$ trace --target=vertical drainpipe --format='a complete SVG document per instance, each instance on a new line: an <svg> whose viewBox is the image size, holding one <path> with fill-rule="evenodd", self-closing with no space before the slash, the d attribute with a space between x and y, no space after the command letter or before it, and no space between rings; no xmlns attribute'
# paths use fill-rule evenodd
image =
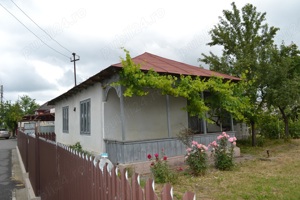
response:
<svg viewBox="0 0 300 200"><path fill-rule="evenodd" d="M169 95L166 95L166 105L167 119L168 136L170 139L171 135L171 126L170 122L171 124L170 119L170 105L169 98L170 100Z"/></svg>
<svg viewBox="0 0 300 200"><path fill-rule="evenodd" d="M202 120L203 126L203 133L206 134L207 134L206 120L205 119L206 115L205 117L206 114L205 113ZM204 94L202 90L201 95L201 97L204 101Z"/></svg>

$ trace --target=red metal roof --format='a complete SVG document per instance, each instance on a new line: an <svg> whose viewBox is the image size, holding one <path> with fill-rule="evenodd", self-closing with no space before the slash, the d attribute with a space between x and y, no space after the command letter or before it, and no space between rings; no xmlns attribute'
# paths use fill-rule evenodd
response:
<svg viewBox="0 0 300 200"><path fill-rule="evenodd" d="M236 80L240 80L239 78L235 77L229 75L216 72L187 64L169 59L165 58L146 52L142 54L133 58L132 59L134 63L139 64L140 64L140 68L141 70L145 70L147 71L151 69L159 73L179 74L186 75L205 77L211 77L213 76L222 77L226 79ZM122 63L116 63L118 64L110 65L113 67L122 67Z"/></svg>

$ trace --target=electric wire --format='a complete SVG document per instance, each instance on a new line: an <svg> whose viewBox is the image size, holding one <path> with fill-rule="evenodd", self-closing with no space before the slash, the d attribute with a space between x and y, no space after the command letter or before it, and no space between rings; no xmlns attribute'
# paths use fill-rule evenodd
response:
<svg viewBox="0 0 300 200"><path fill-rule="evenodd" d="M62 45L49 34L42 28L30 17L16 4L13 0L11 0L11 2L27 17L39 28L54 41L60 46L72 54L74 52L72 52L68 49Z"/></svg>
<svg viewBox="0 0 300 200"><path fill-rule="evenodd" d="M11 15L20 23L30 32L36 37L44 44L49 48L65 57L69 58L70 57L66 55L53 48L50 46L45 42L37 35L32 31L22 22L12 13L5 7L0 3L1 8L2 7Z"/></svg>

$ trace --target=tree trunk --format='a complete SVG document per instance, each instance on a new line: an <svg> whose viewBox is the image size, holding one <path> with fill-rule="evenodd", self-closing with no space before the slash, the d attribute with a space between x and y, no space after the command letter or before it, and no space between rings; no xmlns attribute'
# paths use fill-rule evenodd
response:
<svg viewBox="0 0 300 200"><path fill-rule="evenodd" d="M280 108L279 107L280 113L281 111L282 116L285 126L285 140L288 140L289 138L289 121L287 115L285 113L284 109Z"/></svg>
<svg viewBox="0 0 300 200"><path fill-rule="evenodd" d="M255 122L253 121L250 122L251 126L251 131L252 135L251 133L252 137L252 146L256 146L256 137Z"/></svg>

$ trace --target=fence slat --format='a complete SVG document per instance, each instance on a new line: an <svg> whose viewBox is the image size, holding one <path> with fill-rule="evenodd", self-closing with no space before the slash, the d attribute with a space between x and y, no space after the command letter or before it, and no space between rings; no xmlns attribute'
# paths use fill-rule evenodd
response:
<svg viewBox="0 0 300 200"><path fill-rule="evenodd" d="M154 187L154 183L153 179L149 178L146 182L145 189L145 200L158 200L158 198L156 194L155 195Z"/></svg>
<svg viewBox="0 0 300 200"><path fill-rule="evenodd" d="M184 195L182 200L196 200L196 197L194 193L190 192L186 192Z"/></svg>
<svg viewBox="0 0 300 200"><path fill-rule="evenodd" d="M139 183L139 174L135 173L134 173L131 178L132 184L131 182L132 188L132 200L144 200L144 196L143 191Z"/></svg>
<svg viewBox="0 0 300 200"><path fill-rule="evenodd" d="M169 184L165 184L162 191L161 196L161 200L172 200L173 198L172 190L172 186Z"/></svg>

